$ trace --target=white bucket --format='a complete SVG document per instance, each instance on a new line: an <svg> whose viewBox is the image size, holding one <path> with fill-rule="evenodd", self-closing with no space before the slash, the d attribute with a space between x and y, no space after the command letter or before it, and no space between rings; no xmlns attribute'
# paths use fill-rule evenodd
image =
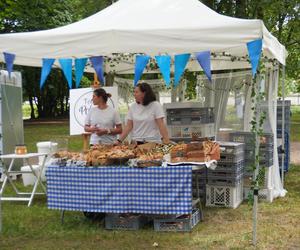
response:
<svg viewBox="0 0 300 250"><path fill-rule="evenodd" d="M37 178L31 173L22 173L22 177L24 186L33 185L34 185L35 182ZM21 171L31 171L30 167L28 165L26 166L21 167ZM32 165L33 170L37 173L39 170L40 166L38 165Z"/></svg>
<svg viewBox="0 0 300 250"><path fill-rule="evenodd" d="M58 144L59 143L48 141L42 141L44 142L39 142L36 144L38 153L44 153L48 154L47 158L46 159L44 168L42 173L41 176L42 181L46 181L45 174L47 164L51 158L54 153L57 152ZM45 156L40 156L39 159L39 165L42 165L44 157Z"/></svg>

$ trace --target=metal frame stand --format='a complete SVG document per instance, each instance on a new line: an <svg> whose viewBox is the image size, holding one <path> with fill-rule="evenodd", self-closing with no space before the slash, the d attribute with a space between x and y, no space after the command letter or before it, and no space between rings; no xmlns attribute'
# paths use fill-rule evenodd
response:
<svg viewBox="0 0 300 250"><path fill-rule="evenodd" d="M35 195L42 195L46 194L46 188L41 181L41 175L44 168L45 163L47 155L48 154L36 153L31 153L33 154L15 155L17 154L5 155L0 155L1 159L11 159L10 165L9 166L7 170L4 164L3 167L3 174L5 174L1 189L0 188L1 201L28 201L28 207L31 206L34 196ZM29 173L34 175L36 178L33 188L31 192L21 192L18 190L10 176L11 173L18 174ZM13 171L12 168L13 168L15 159L24 159L25 163L26 164L30 167L30 171ZM43 156L44 158L38 174L36 172L33 168L29 161L30 158L38 157L39 156ZM10 183L10 184L14 190L17 196L18 197L3 197L3 195L5 188L8 183ZM40 193L36 192L37 187L39 183L44 192Z"/></svg>

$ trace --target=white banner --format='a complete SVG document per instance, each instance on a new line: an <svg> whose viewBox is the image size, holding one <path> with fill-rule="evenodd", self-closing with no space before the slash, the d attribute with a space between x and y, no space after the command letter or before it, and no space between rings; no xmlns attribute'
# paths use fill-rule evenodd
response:
<svg viewBox="0 0 300 250"><path fill-rule="evenodd" d="M84 122L86 116L93 104L92 101L93 92L94 88L82 88L78 89L71 89L70 92L70 135L78 135L84 133ZM103 87L106 91L112 95L112 97L108 99L107 104L112 107L118 110L118 91L117 87Z"/></svg>

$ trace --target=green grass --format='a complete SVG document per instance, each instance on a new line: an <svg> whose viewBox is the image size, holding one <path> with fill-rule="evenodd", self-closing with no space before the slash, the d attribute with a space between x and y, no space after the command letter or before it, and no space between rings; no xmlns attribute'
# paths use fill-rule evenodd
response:
<svg viewBox="0 0 300 250"><path fill-rule="evenodd" d="M27 146L29 152L37 152L36 143L40 141L53 141L57 140L58 142L62 139L68 139L68 146L69 150L76 151L81 151L83 146L82 138L80 135L76 136L69 136L69 124L63 120L56 124L51 124L50 122L45 124L37 124L35 123L31 125L25 125L24 134L24 139Z"/></svg>
<svg viewBox="0 0 300 250"><path fill-rule="evenodd" d="M0 237L0 249L151 249L154 242L159 243L159 249L254 249L251 245L251 232L252 228L251 219L251 208L245 201L238 209L204 208L204 221L196 226L191 233L162 233L154 232L151 225L139 231L108 231L104 229L103 222L92 222L88 220L80 212L65 212L65 223L61 226L59 211L47 209L45 198L35 199L33 206L29 208L24 204L3 202L3 231ZM284 198L277 199L272 203L259 203L258 228L258 249L296 249L300 244L300 217L300 185L299 181L300 173L300 166L292 166L286 180L286 187L289 192Z"/></svg>

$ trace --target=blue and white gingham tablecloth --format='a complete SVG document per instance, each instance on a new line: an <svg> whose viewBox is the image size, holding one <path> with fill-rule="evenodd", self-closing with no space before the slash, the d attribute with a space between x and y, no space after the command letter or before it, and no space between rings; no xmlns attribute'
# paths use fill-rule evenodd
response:
<svg viewBox="0 0 300 250"><path fill-rule="evenodd" d="M48 208L52 209L80 211L116 213L133 213L156 214L190 214L192 211L192 166L178 166L139 168L119 167L84 167L74 166L68 167L48 166L46 173L47 183L47 196Z"/></svg>

